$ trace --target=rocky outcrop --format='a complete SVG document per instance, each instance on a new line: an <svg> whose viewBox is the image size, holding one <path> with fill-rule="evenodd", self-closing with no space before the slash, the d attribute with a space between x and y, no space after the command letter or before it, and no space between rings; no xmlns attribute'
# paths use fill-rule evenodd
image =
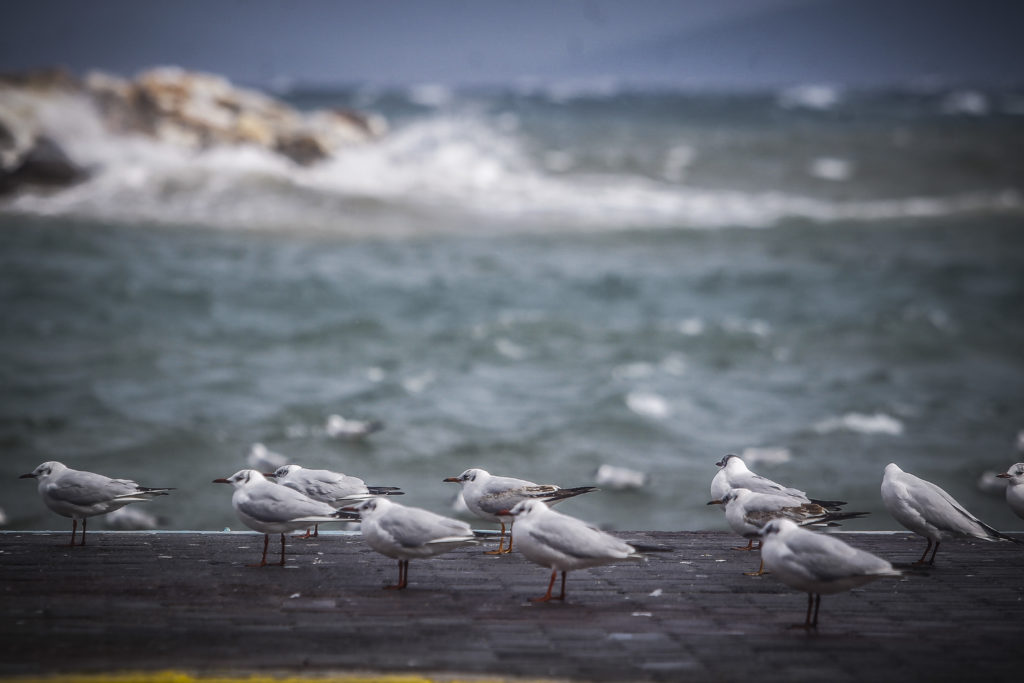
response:
<svg viewBox="0 0 1024 683"><path fill-rule="evenodd" d="M387 127L381 118L347 110L300 111L267 94L233 85L224 77L163 66L144 72L130 80L102 73L91 73L81 80L59 69L0 76L0 192L9 192L24 184L58 186L86 178L87 171L72 160L60 146L56 132L48 129L43 112L47 107L59 107L64 100L84 100L98 112L103 127L112 134L144 136L166 144L199 151L219 146L254 145L275 152L303 166L329 159L349 145L369 141L383 134Z"/></svg>

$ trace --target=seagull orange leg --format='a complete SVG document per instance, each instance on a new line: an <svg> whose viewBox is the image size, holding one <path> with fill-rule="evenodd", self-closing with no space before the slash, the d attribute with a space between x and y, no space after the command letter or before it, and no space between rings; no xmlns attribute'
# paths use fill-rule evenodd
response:
<svg viewBox="0 0 1024 683"><path fill-rule="evenodd" d="M398 560L398 568L399 572L398 583L394 585L385 586L384 588L388 590L401 590L407 587L408 569L409 560Z"/></svg>
<svg viewBox="0 0 1024 683"><path fill-rule="evenodd" d="M926 563L925 558L930 550L932 549L933 541L929 538L927 541L927 545L920 559L912 564L917 565L922 565ZM934 560L934 554L933 552L932 563ZM935 551L937 552L937 545L936 543Z"/></svg>
<svg viewBox="0 0 1024 683"><path fill-rule="evenodd" d="M751 576L761 576L767 573L764 568L764 562L762 557L759 568L756 572L744 572L744 575Z"/></svg>
<svg viewBox="0 0 1024 683"><path fill-rule="evenodd" d="M494 555L503 554L504 542L506 531L506 526L504 522L501 522L501 534L499 540L499 547L497 550L487 551L484 554Z"/></svg>
<svg viewBox="0 0 1024 683"><path fill-rule="evenodd" d="M262 558L259 564L252 564L247 566L254 567L262 567L266 566L266 558L269 542L269 534L264 534L264 546L263 551Z"/></svg>
<svg viewBox="0 0 1024 683"><path fill-rule="evenodd" d="M514 520L509 524L508 531L508 544L504 552L506 554L511 553L512 549Z"/></svg>
<svg viewBox="0 0 1024 683"><path fill-rule="evenodd" d="M753 544L754 540L749 538L747 546L743 547L735 547L731 548L732 550L745 551L750 551L754 549Z"/></svg>
<svg viewBox="0 0 1024 683"><path fill-rule="evenodd" d="M539 598L530 598L531 602L547 602L551 600L552 596L551 594L553 587L558 571L553 568L546 594Z"/></svg>

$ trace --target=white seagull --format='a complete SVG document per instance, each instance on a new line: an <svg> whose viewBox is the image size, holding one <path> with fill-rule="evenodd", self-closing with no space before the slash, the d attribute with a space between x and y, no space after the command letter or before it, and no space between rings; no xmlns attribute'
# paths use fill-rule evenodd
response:
<svg viewBox="0 0 1024 683"><path fill-rule="evenodd" d="M921 557L915 564L924 564L929 550L935 545L928 563L933 565L940 541L959 537L975 538L988 541L1004 541L1021 542L1003 534L981 521L969 512L944 490L932 483L902 470L893 462L886 466L881 487L881 495L885 506L894 519L908 529L926 538L928 543Z"/></svg>
<svg viewBox="0 0 1024 683"><path fill-rule="evenodd" d="M527 499L502 513L513 517L517 522L518 549L528 560L553 570L545 596L531 600L535 602L546 602L553 599L564 600L566 575L568 571L610 564L620 560L643 560L642 551L667 551L667 548L641 546L627 543L581 520L555 511L542 501ZM561 591L558 597L551 596L557 573L561 571Z"/></svg>
<svg viewBox="0 0 1024 683"><path fill-rule="evenodd" d="M597 487L587 486L565 489L553 484L537 484L533 482L516 478L492 475L485 470L478 468L471 468L456 477L448 477L442 481L458 483L462 486L463 497L468 508L472 513L484 519L502 524L498 550L489 552L489 554L499 554L512 552L512 527L514 520L501 512L512 509L518 502L531 499L540 500L550 505L581 494L597 490ZM508 525L508 548L503 547L506 530L506 521Z"/></svg>
<svg viewBox="0 0 1024 683"><path fill-rule="evenodd" d="M288 464L278 467L274 472L263 475L282 485L300 492L311 498L328 504L336 508L379 495L405 495L396 487L367 486L363 479L324 469L308 469L296 464ZM316 526L313 536L318 536L318 524Z"/></svg>
<svg viewBox="0 0 1024 683"><path fill-rule="evenodd" d="M285 565L285 532L308 527L309 523L348 521L357 521L328 504L311 498L293 489L272 483L256 470L244 469L227 478L214 479L213 483L231 484L234 488L232 496L232 505L241 521L247 526L265 535L262 559L259 564L250 566L265 566L270 533L280 533L281 549L280 567Z"/></svg>
<svg viewBox="0 0 1024 683"><path fill-rule="evenodd" d="M465 545L478 544L473 532L468 523L439 515L423 509L401 505L386 498L376 497L342 509L357 512L361 520L361 532L368 545L379 553L398 560L398 583L384 588L398 590L405 589L408 584L408 566L411 559L429 558Z"/></svg>
<svg viewBox="0 0 1024 683"><path fill-rule="evenodd" d="M131 503L147 501L157 496L166 495L173 488L149 488L138 485L135 481L124 479L113 479L96 473L74 470L57 461L49 461L41 464L30 473L24 474L19 478L34 478L38 480L38 491L44 503L53 511L63 516L73 518L73 529L70 545L74 546L78 520L82 520L82 533L80 545L85 545L86 527L86 518L111 512Z"/></svg>
<svg viewBox="0 0 1024 683"><path fill-rule="evenodd" d="M1006 473L995 475L999 478L1008 480L1006 488L1006 501L1014 513L1020 518L1024 518L1024 463L1016 463L1010 467Z"/></svg>
<svg viewBox="0 0 1024 683"><path fill-rule="evenodd" d="M788 496L792 498L794 505L814 503L830 511L839 511L846 501L810 499L804 491L795 488L787 487L751 471L740 457L734 454L728 454L715 464L721 468L712 480L710 490L712 500L722 500L731 489L744 488L756 493ZM753 550L753 538L746 547L740 550Z"/></svg>
<svg viewBox="0 0 1024 683"><path fill-rule="evenodd" d="M898 577L902 575L889 562L873 554L853 547L835 537L807 530L788 519L776 519L767 523L763 530L762 555L766 568L785 585L808 593L808 605L804 628L817 628L821 594L832 594L858 587L881 577Z"/></svg>
<svg viewBox="0 0 1024 683"><path fill-rule="evenodd" d="M819 528L838 526L839 521L863 516L868 513L854 512L837 512L831 511L815 503L800 503L792 496L753 492L744 488L736 488L726 493L722 499L709 501L708 505L721 504L725 506L726 521L735 533L751 541L759 539L766 524L773 519L789 519L800 526ZM758 572L747 572L748 576L758 576L765 574L763 554ZM748 548L736 548L744 550Z"/></svg>

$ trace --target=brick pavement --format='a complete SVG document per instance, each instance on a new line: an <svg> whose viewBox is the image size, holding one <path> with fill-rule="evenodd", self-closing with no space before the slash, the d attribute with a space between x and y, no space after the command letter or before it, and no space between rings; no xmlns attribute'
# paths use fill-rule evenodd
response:
<svg viewBox="0 0 1024 683"><path fill-rule="evenodd" d="M534 604L527 599L543 594L550 573L519 556L487 556L478 548L464 548L434 559L411 562L409 589L400 592L380 590L397 577L396 563L369 550L358 535L335 533L290 544L286 568L244 566L258 559L263 537L248 533L91 532L86 548L66 548L67 534L2 532L0 546L0 676L173 669L202 674L268 672L310 676L349 671L407 672L604 681L772 681L957 680L1018 681L1024 661L1024 547L1006 543L961 542L943 544L935 567L823 599L818 632L786 628L803 620L806 598L769 577L743 576L757 566L757 554L729 550L739 539L720 532L621 532L623 538L672 546L675 551L653 555L646 564L628 563L569 573L567 603ZM844 539L901 565L918 558L924 543L908 534L842 534Z"/></svg>

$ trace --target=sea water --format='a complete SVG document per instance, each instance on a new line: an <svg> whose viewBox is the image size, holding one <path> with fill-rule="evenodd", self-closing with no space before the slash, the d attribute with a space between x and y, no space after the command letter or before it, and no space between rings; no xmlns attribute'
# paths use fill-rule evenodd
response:
<svg viewBox="0 0 1024 683"><path fill-rule="evenodd" d="M65 148L94 171L88 181L58 193L17 195L0 201L0 503L12 529L63 529L20 475L46 460L178 490L146 506L170 529L238 529L227 488L210 483L246 466L245 453L257 441L301 465L339 470L407 491L402 501L452 515L455 486L441 481L470 467L566 486L591 485L601 464L646 473L640 489L603 490L561 504L561 510L613 529L726 529L720 509L706 505L717 459L742 453L765 476L873 514L846 529L897 529L882 507L878 487L888 462L936 482L996 528L1021 528L1000 497L979 490L978 477L1024 458L1017 445L1024 420L1024 97L1011 92L935 91L851 92L817 88L743 95L532 88L460 92L435 87L399 91L358 89L287 94L300 107L352 107L381 114L389 123L385 136L306 169L253 148L216 149L197 154L103 133L80 112L69 118ZM331 414L383 421L385 429L358 443L330 437L324 425Z"/></svg>

